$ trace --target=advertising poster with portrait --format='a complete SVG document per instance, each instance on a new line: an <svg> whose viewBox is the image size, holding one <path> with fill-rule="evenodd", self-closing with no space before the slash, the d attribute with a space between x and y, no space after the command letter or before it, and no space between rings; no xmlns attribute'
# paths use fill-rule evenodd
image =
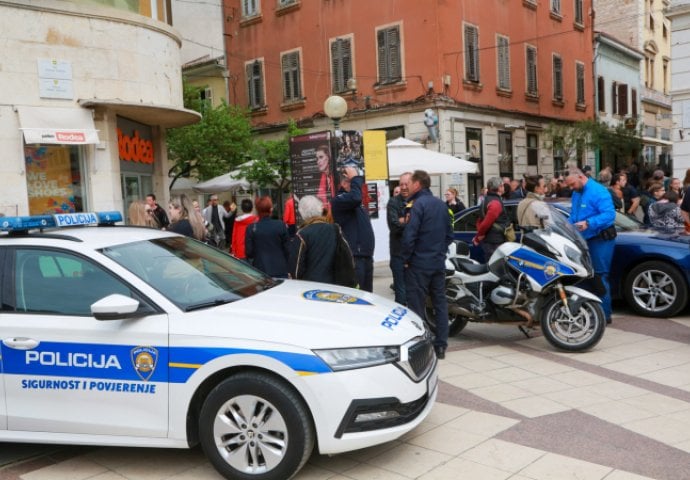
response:
<svg viewBox="0 0 690 480"><path fill-rule="evenodd" d="M370 183L366 183L366 171L364 157L364 145L362 131L346 130L339 136L335 138L336 154L336 168L337 172L341 172L345 167L353 167L357 170L358 174L365 178L364 189L362 193L362 203L366 211L374 218L378 216L378 210L372 210L371 198L372 187Z"/></svg>
<svg viewBox="0 0 690 480"><path fill-rule="evenodd" d="M335 146L330 131L326 131L292 137L290 141L290 154L293 190L294 196L298 199L306 195L316 195L326 206L336 194L338 187L337 182L336 167L333 154Z"/></svg>
<svg viewBox="0 0 690 480"><path fill-rule="evenodd" d="M82 212L81 179L78 158L75 147L39 145L41 146L25 146L24 150L29 202L29 211L30 215L45 214Z"/></svg>

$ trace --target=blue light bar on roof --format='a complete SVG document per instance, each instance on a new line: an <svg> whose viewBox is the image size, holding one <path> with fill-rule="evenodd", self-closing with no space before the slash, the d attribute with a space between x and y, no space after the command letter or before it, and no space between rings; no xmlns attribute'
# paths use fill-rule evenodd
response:
<svg viewBox="0 0 690 480"><path fill-rule="evenodd" d="M0 230L13 232L29 230L82 225L110 225L123 220L121 213L116 211L108 212L63 213L52 215L24 216L18 217L0 217Z"/></svg>

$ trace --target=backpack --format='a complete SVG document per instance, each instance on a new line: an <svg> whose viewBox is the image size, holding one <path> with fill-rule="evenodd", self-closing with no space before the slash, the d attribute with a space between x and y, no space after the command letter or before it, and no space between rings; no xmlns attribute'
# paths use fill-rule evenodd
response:
<svg viewBox="0 0 690 480"><path fill-rule="evenodd" d="M342 286L356 288L357 286L354 263L354 259L349 246L342 233L341 229L337 224L333 224L336 231L336 245L333 265L334 271L334 283Z"/></svg>

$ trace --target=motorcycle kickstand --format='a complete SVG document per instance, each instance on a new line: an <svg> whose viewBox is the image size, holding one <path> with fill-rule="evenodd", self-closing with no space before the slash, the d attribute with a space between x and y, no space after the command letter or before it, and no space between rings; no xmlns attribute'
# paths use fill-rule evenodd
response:
<svg viewBox="0 0 690 480"><path fill-rule="evenodd" d="M528 330L523 327L525 326L519 325L518 324L518 328L525 336L525 337L529 339L532 338Z"/></svg>

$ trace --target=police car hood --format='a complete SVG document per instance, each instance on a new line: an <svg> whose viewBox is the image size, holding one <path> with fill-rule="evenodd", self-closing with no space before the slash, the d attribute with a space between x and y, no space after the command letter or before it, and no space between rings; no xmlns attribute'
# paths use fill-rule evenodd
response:
<svg viewBox="0 0 690 480"><path fill-rule="evenodd" d="M288 280L268 290L236 302L206 310L202 318L212 318L214 335L296 345L311 349L320 348L397 345L424 334L425 328L421 319L409 309L383 297L368 292L331 285L293 280Z"/></svg>

